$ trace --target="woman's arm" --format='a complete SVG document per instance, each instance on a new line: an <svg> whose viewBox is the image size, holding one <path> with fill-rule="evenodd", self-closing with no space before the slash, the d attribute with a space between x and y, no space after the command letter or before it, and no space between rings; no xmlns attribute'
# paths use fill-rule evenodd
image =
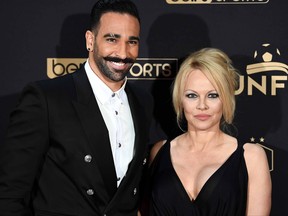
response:
<svg viewBox="0 0 288 216"><path fill-rule="evenodd" d="M156 142L151 149L150 154L149 160L149 164L151 164L157 154L161 147L165 144L167 140L162 140L157 142Z"/></svg>
<svg viewBox="0 0 288 216"><path fill-rule="evenodd" d="M244 144L244 151L245 149L244 155L248 172L248 180L247 215L250 216L254 215L269 216L271 208L271 196L272 186L270 173L266 154L264 150L260 145L254 144Z"/></svg>

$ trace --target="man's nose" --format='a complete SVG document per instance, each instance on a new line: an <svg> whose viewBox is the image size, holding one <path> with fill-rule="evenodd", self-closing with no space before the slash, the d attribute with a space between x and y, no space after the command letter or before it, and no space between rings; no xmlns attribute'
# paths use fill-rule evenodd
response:
<svg viewBox="0 0 288 216"><path fill-rule="evenodd" d="M128 54L128 44L126 42L122 42L118 44L117 50L116 54L117 56L118 57L122 59L126 59Z"/></svg>

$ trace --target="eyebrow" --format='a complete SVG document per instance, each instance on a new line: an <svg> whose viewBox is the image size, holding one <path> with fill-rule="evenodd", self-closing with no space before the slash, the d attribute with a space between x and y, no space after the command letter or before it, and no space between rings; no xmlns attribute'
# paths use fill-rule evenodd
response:
<svg viewBox="0 0 288 216"><path fill-rule="evenodd" d="M121 35L112 33L107 33L109 34L105 34L104 37L105 38L111 37L119 39L120 37L121 39ZM140 38L136 36L131 36L130 35L129 40L135 40L140 41Z"/></svg>
<svg viewBox="0 0 288 216"><path fill-rule="evenodd" d="M191 92L198 93L198 91L191 89L184 89L184 93L187 92ZM216 93L214 92L218 93L219 92L215 89L210 89L212 90L208 90L208 93Z"/></svg>

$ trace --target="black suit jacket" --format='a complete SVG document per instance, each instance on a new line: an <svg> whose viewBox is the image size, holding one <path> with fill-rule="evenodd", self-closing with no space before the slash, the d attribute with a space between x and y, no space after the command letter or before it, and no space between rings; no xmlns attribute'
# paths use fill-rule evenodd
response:
<svg viewBox="0 0 288 216"><path fill-rule="evenodd" d="M127 94L135 128L135 154L126 175L118 188L116 174L111 151L108 132L84 69L83 67L72 74L51 80L39 81L27 86L23 92L19 105L12 113L5 144L1 144L0 151L0 216L41 215L81 216L112 215L136 215L138 204L142 171L146 162L147 144L149 140L149 126L151 122L153 108L152 103L152 97L128 82L125 89Z"/></svg>

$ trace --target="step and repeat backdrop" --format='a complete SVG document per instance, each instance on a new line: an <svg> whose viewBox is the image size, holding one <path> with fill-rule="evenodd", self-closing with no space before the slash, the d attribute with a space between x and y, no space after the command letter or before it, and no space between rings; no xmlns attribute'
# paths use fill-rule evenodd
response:
<svg viewBox="0 0 288 216"><path fill-rule="evenodd" d="M288 216L288 81L288 5L287 0L135 0L142 19L141 44L139 57L135 65L130 69L129 82L135 82L151 91L155 99L156 105L155 115L166 133L171 138L177 135L179 131L175 122L175 116L171 102L171 84L184 57L194 51L204 47L214 47L219 48L226 52L231 58L241 74L239 89L235 93L237 97L237 108L235 122L238 138L247 142L258 143L265 149L269 162L273 185L272 210L271 215ZM1 50L0 67L0 144L3 143L5 131L8 123L9 114L14 106L23 87L29 82L41 79L52 79L75 71L87 59L87 54L84 37L93 0L51 0L47 1L17 0L12 1L0 0L0 46Z"/></svg>

